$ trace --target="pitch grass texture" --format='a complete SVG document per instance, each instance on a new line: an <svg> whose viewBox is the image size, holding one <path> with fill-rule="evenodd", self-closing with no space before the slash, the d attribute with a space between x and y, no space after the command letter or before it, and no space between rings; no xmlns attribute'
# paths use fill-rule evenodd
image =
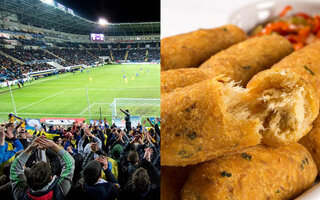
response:
<svg viewBox="0 0 320 200"><path fill-rule="evenodd" d="M89 119L89 112L86 92L86 88L88 88L89 103L91 116L92 119L100 119L100 108L101 106L102 118L106 117L110 122L111 118L111 112L110 105L114 98L160 98L160 65L150 64L146 65L138 64L136 65L131 64L127 65L108 65L89 69L89 74L85 68L82 73L78 71L74 74L70 73L60 74L30 82L25 83L23 87L19 89L17 85L12 86L12 92L18 117L29 118L58 117L84 118ZM8 88L2 88L0 91L0 120L8 120L8 113L14 113L14 109ZM160 116L160 105L158 111L148 114ZM126 75L126 79L122 76ZM147 116L142 116L143 119Z"/></svg>

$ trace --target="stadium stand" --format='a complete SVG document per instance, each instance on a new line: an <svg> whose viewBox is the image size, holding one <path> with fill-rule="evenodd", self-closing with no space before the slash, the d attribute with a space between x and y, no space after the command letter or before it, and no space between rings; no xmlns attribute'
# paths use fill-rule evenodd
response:
<svg viewBox="0 0 320 200"><path fill-rule="evenodd" d="M2 48L1 50L5 53L22 61L25 62L37 60L54 59L56 59L57 58L47 53L40 49L35 50L33 49L28 49L18 48L12 49Z"/></svg>
<svg viewBox="0 0 320 200"><path fill-rule="evenodd" d="M77 15L73 10L66 8L63 10L55 5L49 6L44 3L40 3L35 0L20 0L19 2L15 1L6 1L6 3L0 4L0 44L1 64L0 82L22 78L27 76L32 72L57 68L47 63L54 62L62 66L67 68L66 73L70 67L79 65L88 66L106 63L134 63L145 62L160 63L160 22L124 23L117 24L109 23L106 28L95 22L85 19ZM98 42L90 40L90 33L99 33L104 34L106 40Z"/></svg>
<svg viewBox="0 0 320 200"><path fill-rule="evenodd" d="M24 119L20 119L14 123L9 115L9 121L0 126L0 185L1 199L52 199L47 196L52 195L54 199L65 199L69 200L80 199L111 199L126 200L130 199L137 200L155 200L160 199L160 122L158 118L153 122L149 119L134 127L129 126L123 130L113 124L109 124L107 120L95 120L90 126L83 122L74 122L71 126L53 125L47 125L43 123L39 126L30 127L25 125Z"/></svg>

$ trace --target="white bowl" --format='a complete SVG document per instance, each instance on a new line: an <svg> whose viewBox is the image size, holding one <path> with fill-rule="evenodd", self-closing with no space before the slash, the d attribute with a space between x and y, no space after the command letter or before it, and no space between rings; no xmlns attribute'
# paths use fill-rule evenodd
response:
<svg viewBox="0 0 320 200"><path fill-rule="evenodd" d="M242 29L247 32L253 29L257 25L263 23L276 16L288 5L292 5L292 10L288 14L292 13L303 12L310 15L320 14L320 1L318 0L311 1L297 0L263 0L265 1L260 1L252 3L237 9L228 17L228 23L236 25Z"/></svg>

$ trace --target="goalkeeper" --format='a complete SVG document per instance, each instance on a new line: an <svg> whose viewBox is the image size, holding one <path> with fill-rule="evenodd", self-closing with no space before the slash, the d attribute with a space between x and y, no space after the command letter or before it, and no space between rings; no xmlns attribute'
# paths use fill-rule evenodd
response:
<svg viewBox="0 0 320 200"><path fill-rule="evenodd" d="M130 117L130 113L128 109L126 110L125 111L120 108L120 111L125 114L126 127L127 133L128 135L131 130L131 124Z"/></svg>

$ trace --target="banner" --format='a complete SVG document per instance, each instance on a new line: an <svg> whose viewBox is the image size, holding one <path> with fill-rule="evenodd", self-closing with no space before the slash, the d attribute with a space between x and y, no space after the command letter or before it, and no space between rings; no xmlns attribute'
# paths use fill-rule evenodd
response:
<svg viewBox="0 0 320 200"><path fill-rule="evenodd" d="M9 122L17 124L18 123L22 122L21 127L25 127L26 121L24 119L17 116L11 113L9 115Z"/></svg>
<svg viewBox="0 0 320 200"><path fill-rule="evenodd" d="M26 124L27 124L26 128L27 130L31 130L35 131L36 130L40 130L41 128L40 119L32 119L28 118L27 120L26 118Z"/></svg>
<svg viewBox="0 0 320 200"><path fill-rule="evenodd" d="M155 121L156 117L152 117L150 118L149 118L152 124L156 124L156 119ZM159 122L161 120L159 117Z"/></svg>
<svg viewBox="0 0 320 200"><path fill-rule="evenodd" d="M45 123L47 125L55 125L70 126L75 122L82 122L86 119L84 118L41 118L40 121L41 122Z"/></svg>
<svg viewBox="0 0 320 200"><path fill-rule="evenodd" d="M139 116L131 116L130 118L131 122L131 126L136 127L137 127L139 122L141 125L141 117Z"/></svg>
<svg viewBox="0 0 320 200"><path fill-rule="evenodd" d="M105 126L105 122L102 120L101 119L101 124L99 124L99 120L90 120L90 124L92 125L96 125L100 127L99 128L103 130Z"/></svg>
<svg viewBox="0 0 320 200"><path fill-rule="evenodd" d="M113 119L112 122L117 126L115 127L124 128L125 126L125 120L118 118Z"/></svg>

